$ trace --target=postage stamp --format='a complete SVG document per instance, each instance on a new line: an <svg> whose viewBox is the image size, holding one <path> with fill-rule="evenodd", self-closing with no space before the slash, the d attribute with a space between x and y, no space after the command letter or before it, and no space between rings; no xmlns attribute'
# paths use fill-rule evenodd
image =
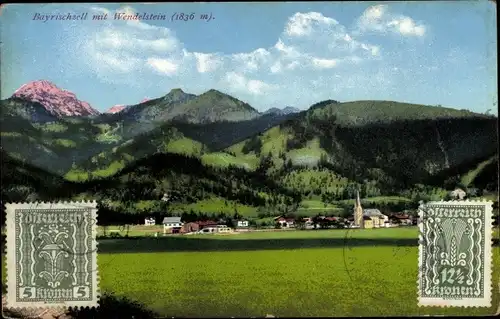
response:
<svg viewBox="0 0 500 319"><path fill-rule="evenodd" d="M98 307L99 293L98 287L97 250L96 234L97 230L97 202L65 202L63 203L12 203L6 204L6 215L7 237L6 247L7 253L7 308L39 308Z"/></svg>
<svg viewBox="0 0 500 319"><path fill-rule="evenodd" d="M421 204L419 211L419 259L418 302L419 306L456 307L491 307L491 299L492 283L491 279L492 263L492 201L441 201Z"/></svg>

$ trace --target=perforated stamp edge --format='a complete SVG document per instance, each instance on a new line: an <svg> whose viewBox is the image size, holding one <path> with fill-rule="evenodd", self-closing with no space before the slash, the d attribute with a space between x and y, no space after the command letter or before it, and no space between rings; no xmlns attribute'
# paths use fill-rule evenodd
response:
<svg viewBox="0 0 500 319"><path fill-rule="evenodd" d="M59 202L35 202L5 203L6 223L6 230L7 236L5 245L7 276L6 280L7 284L7 295L5 309L14 312L38 309L42 311L48 309L64 312L71 310L99 308L100 292L99 285L100 281L97 260L97 245L97 201L61 201ZM91 208L92 230L92 263L91 267L95 273L92 277L93 299L90 301L74 301L58 303L30 302L16 302L16 293L14 289L9 289L9 287L16 287L16 268L9 265L15 264L15 232L15 225L14 214L16 209L73 209L76 208Z"/></svg>
<svg viewBox="0 0 500 319"><path fill-rule="evenodd" d="M459 201L453 200L451 201L434 201L426 203L421 203L418 212L419 218L418 222L419 236L418 263L417 295L418 307L461 307L465 308L484 307L491 307L492 303L492 265L493 229L494 231L493 223L492 210L493 202L482 200L461 200ZM423 258L423 244L425 239L423 235L423 230L424 208L428 205L458 205L463 206L484 205L485 209L485 245L484 250L485 254L484 261L484 285L485 289L483 298L470 298L459 300L452 300L440 298L421 298L421 284L423 280L422 268ZM489 232L487 224L489 226Z"/></svg>

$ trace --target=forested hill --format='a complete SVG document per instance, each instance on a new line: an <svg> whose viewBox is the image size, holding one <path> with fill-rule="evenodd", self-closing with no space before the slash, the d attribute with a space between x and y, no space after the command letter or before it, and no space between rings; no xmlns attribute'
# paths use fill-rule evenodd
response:
<svg viewBox="0 0 500 319"><path fill-rule="evenodd" d="M496 119L491 115L482 114L463 109L461 110L446 107L404 103L392 101L365 100L339 103L341 102L331 100L327 100L322 102L317 103L309 108L308 116L322 118L335 116L337 124L342 126L353 125L359 126L360 125L383 123L389 124L393 122L409 120L433 120L446 119L473 118Z"/></svg>
<svg viewBox="0 0 500 319"><path fill-rule="evenodd" d="M23 165L20 161L2 155L2 179L6 186L2 188L2 202L34 200L56 201L63 200L98 200L100 204L100 223L115 222L113 223L138 222L144 213L164 213L166 209L165 203L160 200L164 193L168 192L172 198L170 204L180 203L187 204L207 199L220 198L226 201L254 207L270 205L278 210L302 201L299 194L284 187L267 176L264 169L257 169L254 173L235 167L217 168L203 165L199 159L178 154L156 154L135 162L112 177L79 183L66 181L61 178L33 167ZM137 208L142 205L148 205L148 210Z"/></svg>
<svg viewBox="0 0 500 319"><path fill-rule="evenodd" d="M1 192L1 200L3 204L10 202L49 201L70 198L73 194L79 192L78 185L68 181L59 176L51 173L20 160L13 158L3 150L0 152L1 164L1 179L2 183Z"/></svg>
<svg viewBox="0 0 500 319"><path fill-rule="evenodd" d="M233 157L245 159L249 162L259 157L270 155L277 167L289 163L295 166L315 166L320 162L341 175L355 181L374 180L384 189L404 189L415 183L425 183L433 176L444 170L452 170L467 163L471 169L480 162L498 154L497 122L496 118L483 116L472 116L452 118L409 120L393 120L387 123L379 122L362 125L347 125L334 114L325 112L320 116L308 112L301 117L286 121L267 131L228 148Z"/></svg>

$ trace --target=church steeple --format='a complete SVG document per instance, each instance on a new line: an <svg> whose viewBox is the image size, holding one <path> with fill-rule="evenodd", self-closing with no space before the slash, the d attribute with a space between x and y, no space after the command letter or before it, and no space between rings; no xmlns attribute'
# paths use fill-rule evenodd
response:
<svg viewBox="0 0 500 319"><path fill-rule="evenodd" d="M354 223L355 225L361 227L359 228L364 228L363 214L363 210L361 204L360 198L359 191L356 191L356 199L354 207L354 213L353 215L354 219Z"/></svg>
<svg viewBox="0 0 500 319"><path fill-rule="evenodd" d="M356 191L356 202L355 206L357 207L357 206L361 207L361 203L360 198L359 191Z"/></svg>

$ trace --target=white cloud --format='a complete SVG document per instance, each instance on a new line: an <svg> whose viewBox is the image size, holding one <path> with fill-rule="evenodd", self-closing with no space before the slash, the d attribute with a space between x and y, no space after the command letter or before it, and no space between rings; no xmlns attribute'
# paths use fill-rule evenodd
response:
<svg viewBox="0 0 500 319"><path fill-rule="evenodd" d="M366 66L380 64L384 57L384 51L380 45L360 39L354 30L350 30L331 17L327 17L318 12L299 12L292 15L285 23L281 34L277 35L275 44L266 48L258 47L250 51L227 54L216 52L190 52L169 28L151 25L141 21L120 21L111 19L94 25L95 29L81 32L81 44L91 71L107 81L138 81L163 87L170 80L180 83L188 83L191 87L201 90L212 88L218 84L234 93L250 96L261 96L279 88L286 90L296 89L313 90L320 78L317 72L321 72L321 83L327 91L347 89L358 84L370 89L379 90L391 82L381 74L375 76L364 70ZM362 26L378 31L391 30L403 34L421 34L423 26L406 17L396 16L388 13L387 7L382 5L368 8L359 19L357 27ZM112 16L116 11L131 14L135 12L132 7L128 6L112 12L98 7L91 9L97 13L107 13ZM334 69L336 76L328 76ZM137 72L141 72L141 76L137 77Z"/></svg>
<svg viewBox="0 0 500 319"><path fill-rule="evenodd" d="M327 69L334 68L338 63L338 61L334 59L323 59L313 58L312 61L314 67L321 69Z"/></svg>
<svg viewBox="0 0 500 319"><path fill-rule="evenodd" d="M197 71L200 73L205 73L214 71L218 69L222 64L222 59L215 54L209 54L194 52L196 53L193 53L196 59Z"/></svg>
<svg viewBox="0 0 500 319"><path fill-rule="evenodd" d="M270 52L263 48L259 48L249 53L237 53L232 56L233 59L237 64L242 66L244 72L247 71L253 71L258 70L261 66L269 61L271 55Z"/></svg>
<svg viewBox="0 0 500 319"><path fill-rule="evenodd" d="M153 69L158 72L169 76L175 74L178 70L179 66L171 60L158 58L148 58L147 61L147 65L151 67Z"/></svg>
<svg viewBox="0 0 500 319"><path fill-rule="evenodd" d="M314 30L314 25L334 25L339 23L334 19L323 16L322 14L317 12L299 13L299 12L290 17L286 26L285 31L288 36L295 36L299 37L304 36L309 36Z"/></svg>
<svg viewBox="0 0 500 319"><path fill-rule="evenodd" d="M275 88L274 86L259 80L247 79L244 75L234 72L228 72L225 77L227 83L231 89L237 92L248 93L259 95L263 94Z"/></svg>
<svg viewBox="0 0 500 319"><path fill-rule="evenodd" d="M376 5L370 7L365 10L357 22L357 26L360 32L371 31L379 32L383 33L390 32L396 33L405 36L415 36L419 37L424 36L427 30L426 26L422 23L418 23L409 17L402 15L394 14L389 11L387 5Z"/></svg>
<svg viewBox="0 0 500 319"><path fill-rule="evenodd" d="M411 18L405 17L400 17L402 18L395 19L391 21L387 24L388 27L392 27L399 31L402 35L409 35L422 36L424 35L426 30L425 26L421 25L417 25Z"/></svg>

